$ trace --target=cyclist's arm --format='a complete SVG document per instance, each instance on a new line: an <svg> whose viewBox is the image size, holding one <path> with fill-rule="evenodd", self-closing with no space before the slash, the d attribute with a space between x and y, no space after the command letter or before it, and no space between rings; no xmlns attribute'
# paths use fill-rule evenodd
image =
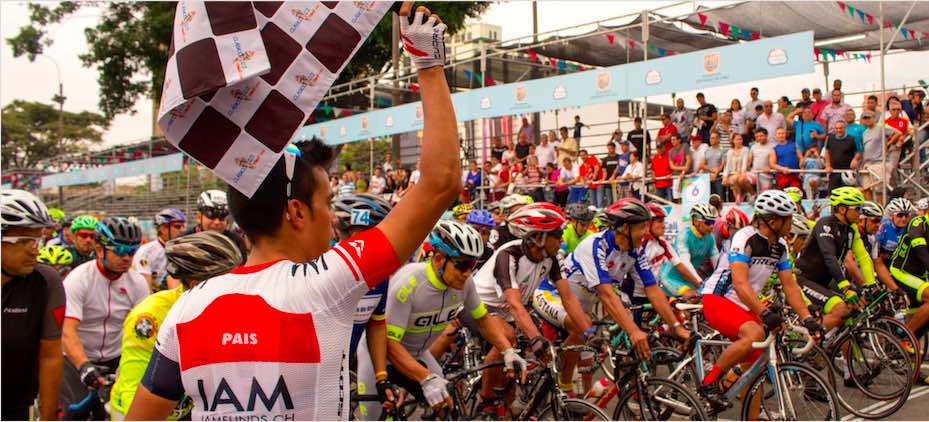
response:
<svg viewBox="0 0 929 422"><path fill-rule="evenodd" d="M678 322L675 317L673 311L667 298L662 289L657 285L653 285L644 289L646 296L655 309L669 327L673 327Z"/></svg>
<svg viewBox="0 0 929 422"><path fill-rule="evenodd" d="M388 339L387 346L387 355L394 367L403 375L415 381L420 382L429 376L431 373L428 369L420 364L406 349L399 341L392 339Z"/></svg>
<svg viewBox="0 0 929 422"><path fill-rule="evenodd" d="M749 265L750 259L740 254L734 253L730 253L730 268L733 287L740 301L747 306L751 312L760 315L765 309L758 297L756 292L754 292L748 280ZM737 257L735 260L733 254ZM748 262L743 261L748 259Z"/></svg>
<svg viewBox="0 0 929 422"><path fill-rule="evenodd" d="M873 285L875 282L874 264L871 255L865 246L861 236L856 225L852 225L852 229L854 233L854 237L851 251L855 261L860 272L859 276L861 277L862 285L867 286Z"/></svg>
<svg viewBox="0 0 929 422"><path fill-rule="evenodd" d="M64 353L75 368L80 368L88 359L86 355L82 344L77 332L80 322L79 320L68 318L63 321L61 342Z"/></svg>
<svg viewBox="0 0 929 422"><path fill-rule="evenodd" d="M145 421L156 420L163 420L172 412L176 405L177 401L164 398L153 393L144 385L140 385L136 392L130 408L124 420L141 420Z"/></svg>
<svg viewBox="0 0 929 422"><path fill-rule="evenodd" d="M605 311L614 321L618 323L623 330L629 333L639 330L634 321L631 314L623 305L620 299L614 290L612 284L608 283L596 285L595 289Z"/></svg>
<svg viewBox="0 0 929 422"><path fill-rule="evenodd" d="M438 66L418 71L418 81L421 87L421 95L424 114L424 123L420 170L421 178L378 226L390 242L397 257L405 258L413 253L432 229L434 224L451 204L461 191L459 149L459 141L456 118L444 72L443 67Z"/></svg>
<svg viewBox="0 0 929 422"><path fill-rule="evenodd" d="M486 314L484 316L475 320L478 326L481 336L491 344L499 351L504 351L512 347L509 341L506 337L504 333L492 318L488 318Z"/></svg>
<svg viewBox="0 0 929 422"><path fill-rule="evenodd" d="M410 274L402 269L391 278L387 298L386 310L387 322L386 331L387 345L386 350L389 361L404 375L419 382L429 376L431 372L426 368L418 363L405 348L401 343L412 316L412 303L414 299L415 282L410 279L406 279Z"/></svg>
<svg viewBox="0 0 929 422"><path fill-rule="evenodd" d="M540 335L539 329L535 325L530 315L523 304L519 289L515 288L507 288L503 293L508 306L510 314L514 319L518 328L529 338L534 338Z"/></svg>
<svg viewBox="0 0 929 422"><path fill-rule="evenodd" d="M660 243L668 253L670 257L670 263L684 279L693 285L696 289L700 288L702 281L698 276L695 271L689 263L689 256L687 261L681 259L676 250L668 245L666 243L663 239L659 239Z"/></svg>
<svg viewBox="0 0 929 422"><path fill-rule="evenodd" d="M822 255L822 260L834 281L840 282L846 279L845 274L842 269L837 254L835 237L832 232L837 230L823 230L825 224L817 223L813 230L812 235L816 242Z"/></svg>
<svg viewBox="0 0 929 422"><path fill-rule="evenodd" d="M913 240L910 241L911 254L922 263L923 268L929 268L929 246L927 246L927 234L929 234L929 228L926 227L929 225L929 217L917 217L908 225L907 232L908 237Z"/></svg>
<svg viewBox="0 0 929 422"><path fill-rule="evenodd" d="M386 372L387 354L386 315L385 317L387 292L385 291L368 322L366 332L366 339L368 348L375 374Z"/></svg>
<svg viewBox="0 0 929 422"><path fill-rule="evenodd" d="M861 286L865 285L862 270L859 268L858 263L852 254L847 254L843 261L844 266L847 279L857 286Z"/></svg>
<svg viewBox="0 0 929 422"><path fill-rule="evenodd" d="M785 296L787 304L800 316L801 320L804 319L810 315L802 292L794 276L793 269L794 264L790 257L787 244L782 240L780 240L784 253L775 268Z"/></svg>
<svg viewBox="0 0 929 422"><path fill-rule="evenodd" d="M881 281L889 290L894 291L898 290L898 286L891 275L888 268L884 263L882 259L878 258L873 260L874 264L875 271L877 275L877 279Z"/></svg>
<svg viewBox="0 0 929 422"><path fill-rule="evenodd" d="M143 375L126 416L125 420L163 420L170 415L176 404L184 395L184 388L181 378L179 345L176 333L177 321L190 295L182 295L168 313L158 332L156 343L147 367Z"/></svg>
<svg viewBox="0 0 929 422"><path fill-rule="evenodd" d="M62 382L63 365L62 346L61 339L49 340L42 339L39 345L38 379L39 383L39 408L41 420L56 420L60 386Z"/></svg>

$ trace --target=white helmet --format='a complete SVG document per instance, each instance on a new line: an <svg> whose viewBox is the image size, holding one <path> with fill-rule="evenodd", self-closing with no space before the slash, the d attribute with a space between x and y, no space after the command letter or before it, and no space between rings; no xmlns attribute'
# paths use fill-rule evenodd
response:
<svg viewBox="0 0 929 422"><path fill-rule="evenodd" d="M810 221L803 215L798 213L793 215L793 219L791 229L791 234L796 235L809 236L812 230L810 225Z"/></svg>
<svg viewBox="0 0 929 422"><path fill-rule="evenodd" d="M854 186L858 185L857 176L855 171L851 170L841 171L841 179L844 185L849 186Z"/></svg>
<svg viewBox="0 0 929 422"><path fill-rule="evenodd" d="M507 196L500 200L498 206L505 211L507 211L511 208L515 206L529 205L526 195L512 194Z"/></svg>
<svg viewBox="0 0 929 422"><path fill-rule="evenodd" d="M54 221L48 213L46 205L37 197L33 194L24 190L12 189L5 189L0 192L2 199L2 230L15 227L34 228L49 227L54 225Z"/></svg>
<svg viewBox="0 0 929 422"><path fill-rule="evenodd" d="M877 203L872 201L866 201L862 203L862 208L861 212L864 217L871 217L869 218L882 217L884 214L884 208Z"/></svg>
<svg viewBox="0 0 929 422"><path fill-rule="evenodd" d="M200 210L206 208L220 208L225 209L228 205L227 194L220 190L207 190L200 194L197 201L197 209Z"/></svg>
<svg viewBox="0 0 929 422"><path fill-rule="evenodd" d="M893 199L887 204L886 209L887 214L892 215L903 213L912 214L917 211L916 207L906 198L899 197Z"/></svg>
<svg viewBox="0 0 929 422"><path fill-rule="evenodd" d="M483 241L478 231L470 225L454 221L439 221L431 233L429 240L431 246L445 255L449 257L468 256L474 258L478 258L483 254L484 248Z"/></svg>
<svg viewBox="0 0 929 422"><path fill-rule="evenodd" d="M719 217L719 213L718 209L711 205L707 203L699 203L694 205L690 212L691 220L710 220L715 219Z"/></svg>
<svg viewBox="0 0 929 422"><path fill-rule="evenodd" d="M754 205L756 214L763 216L770 215L783 216L791 216L797 212L796 207L792 199L788 194L781 190L772 189L765 191L758 195Z"/></svg>
<svg viewBox="0 0 929 422"><path fill-rule="evenodd" d="M920 210L920 211L924 211L929 210L929 197L925 198L923 198L916 202L916 208Z"/></svg>

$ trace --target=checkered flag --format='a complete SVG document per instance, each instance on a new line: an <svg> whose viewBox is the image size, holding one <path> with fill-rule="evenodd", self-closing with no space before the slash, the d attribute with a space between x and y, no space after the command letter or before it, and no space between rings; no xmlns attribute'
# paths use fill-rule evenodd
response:
<svg viewBox="0 0 929 422"><path fill-rule="evenodd" d="M179 1L176 11L174 30L157 122L169 141L247 196L252 196L279 158L284 148L300 128L347 63L393 3L372 1L282 2L221 2Z"/></svg>

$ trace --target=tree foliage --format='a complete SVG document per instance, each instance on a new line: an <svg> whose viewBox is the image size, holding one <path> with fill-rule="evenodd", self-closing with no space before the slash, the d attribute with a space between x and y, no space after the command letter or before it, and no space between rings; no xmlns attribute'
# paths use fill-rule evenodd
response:
<svg viewBox="0 0 929 422"><path fill-rule="evenodd" d="M383 163L387 153L391 152L391 144L389 138L373 140L373 144L367 141L343 144L338 155L339 173L347 165L352 171L359 171L369 176L371 166L371 153L373 147L373 163L375 168Z"/></svg>
<svg viewBox="0 0 929 422"><path fill-rule="evenodd" d="M176 2L109 2L99 5L104 9L98 24L85 30L89 51L79 56L85 66L97 68L100 91L99 108L108 119L125 112L135 112L134 106L140 97L160 98L167 59L167 51L171 41ZM48 37L48 27L59 23L88 3L80 2L63 2L59 3L30 3L30 24L22 27L17 35L7 39L13 50L14 57L25 55L31 61L53 42ZM365 43L343 72L339 80L345 81L375 74L391 59L391 20L388 14L378 25ZM478 16L490 3L478 2L424 2L426 6L438 13L449 28L449 33L453 33L462 27L466 17Z"/></svg>
<svg viewBox="0 0 929 422"><path fill-rule="evenodd" d="M59 112L56 105L19 100L15 100L2 109L2 126L0 126L0 138L2 138L2 159L4 169L13 168L32 168L38 161L59 155L86 151L90 145L102 142L102 136L108 125L108 120L100 114L85 111L80 113L64 112L63 121L63 129L59 139Z"/></svg>

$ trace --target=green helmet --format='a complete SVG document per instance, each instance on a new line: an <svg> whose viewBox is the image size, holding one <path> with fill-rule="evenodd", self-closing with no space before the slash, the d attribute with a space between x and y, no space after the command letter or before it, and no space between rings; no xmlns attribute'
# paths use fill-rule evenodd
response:
<svg viewBox="0 0 929 422"><path fill-rule="evenodd" d="M784 189L784 192L788 194L794 202L800 202L803 196L803 191L797 187L791 186Z"/></svg>
<svg viewBox="0 0 929 422"><path fill-rule="evenodd" d="M73 258L71 253L63 247L56 245L49 245L40 249L36 262L51 265L71 265L73 262Z"/></svg>
<svg viewBox="0 0 929 422"><path fill-rule="evenodd" d="M865 199L862 193L858 188L850 186L845 186L834 189L831 191L830 200L832 206L837 206L841 205L850 206L855 206L862 205Z"/></svg>
<svg viewBox="0 0 929 422"><path fill-rule="evenodd" d="M61 222L65 217L65 213L63 210L56 208L49 208L48 211L49 214L55 222Z"/></svg>
<svg viewBox="0 0 929 422"><path fill-rule="evenodd" d="M89 215L82 215L75 218L72 223L70 227L70 232L74 233L81 229L95 231L97 226L98 221L93 216Z"/></svg>

